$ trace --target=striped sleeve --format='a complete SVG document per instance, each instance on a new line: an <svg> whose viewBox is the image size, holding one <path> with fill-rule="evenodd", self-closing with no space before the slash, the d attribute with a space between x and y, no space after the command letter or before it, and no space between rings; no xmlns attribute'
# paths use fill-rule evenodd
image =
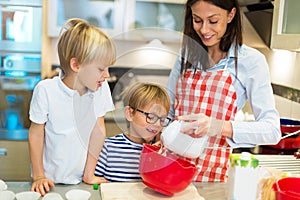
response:
<svg viewBox="0 0 300 200"><path fill-rule="evenodd" d="M141 181L141 179L138 168L139 168L139 162L140 156L143 146L135 143L129 140L124 134L121 134L111 138L107 138L105 142L105 147L102 151L97 164L95 175L99 176L103 176L105 178L109 181L114 182Z"/></svg>

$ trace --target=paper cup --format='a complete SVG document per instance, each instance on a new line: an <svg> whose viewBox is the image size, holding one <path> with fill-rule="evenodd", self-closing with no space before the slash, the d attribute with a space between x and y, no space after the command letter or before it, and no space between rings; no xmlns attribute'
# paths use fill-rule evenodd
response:
<svg viewBox="0 0 300 200"><path fill-rule="evenodd" d="M5 191L0 191L0 199L3 200L14 200L15 196L15 193L11 191L7 190Z"/></svg>
<svg viewBox="0 0 300 200"><path fill-rule="evenodd" d="M77 189L71 189L73 190L69 190L65 195L65 197L69 200L88 200L90 198L91 194L91 193L85 190Z"/></svg>
<svg viewBox="0 0 300 200"><path fill-rule="evenodd" d="M36 192L28 191L24 192L21 192L16 194L16 196L15 196L17 200L38 200L40 197L41 196L40 193Z"/></svg>
<svg viewBox="0 0 300 200"><path fill-rule="evenodd" d="M41 199L44 200L63 200L62 196L58 193L50 192L52 193L48 193Z"/></svg>
<svg viewBox="0 0 300 200"><path fill-rule="evenodd" d="M5 182L4 181L0 179L0 191L2 191L7 190L7 186Z"/></svg>

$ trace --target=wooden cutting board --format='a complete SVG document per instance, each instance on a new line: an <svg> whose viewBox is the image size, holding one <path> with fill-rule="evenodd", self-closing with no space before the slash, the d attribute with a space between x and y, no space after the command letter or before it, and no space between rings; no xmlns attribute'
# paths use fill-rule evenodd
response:
<svg viewBox="0 0 300 200"><path fill-rule="evenodd" d="M166 196L155 191L145 185L141 182L133 182L125 183L127 182L123 182L121 183L103 183L100 185L101 195L102 200L160 200L162 199L167 200L165 199L172 200L180 200L184 199L193 200L204 200L204 198L199 195L196 188L193 184L189 185L185 190L179 193L174 194L174 196L170 197Z"/></svg>

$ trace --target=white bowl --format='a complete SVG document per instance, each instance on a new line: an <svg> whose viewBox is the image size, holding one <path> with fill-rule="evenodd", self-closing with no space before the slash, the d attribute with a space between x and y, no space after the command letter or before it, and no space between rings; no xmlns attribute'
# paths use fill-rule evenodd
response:
<svg viewBox="0 0 300 200"><path fill-rule="evenodd" d="M15 196L17 200L38 200L40 197L41 196L40 193L31 191L27 191L25 192L21 192L16 194L16 196Z"/></svg>
<svg viewBox="0 0 300 200"><path fill-rule="evenodd" d="M47 193L42 199L43 200L63 200L62 196L58 193L52 192L51 193Z"/></svg>
<svg viewBox="0 0 300 200"><path fill-rule="evenodd" d="M177 121L175 120L163 130L161 136L161 140L164 146L168 149L179 155L190 158L196 158L200 156L205 148L207 147L207 144L208 136L204 136L199 138L194 138L188 135L181 132L181 127L185 122L181 121Z"/></svg>
<svg viewBox="0 0 300 200"><path fill-rule="evenodd" d="M7 190L3 191L0 191L0 199L3 200L14 200L15 196L15 193L11 191Z"/></svg>
<svg viewBox="0 0 300 200"><path fill-rule="evenodd" d="M7 190L7 185L4 181L0 179L0 191Z"/></svg>
<svg viewBox="0 0 300 200"><path fill-rule="evenodd" d="M85 190L77 189L71 189L73 190L69 190L65 195L65 197L69 200L88 200L90 198L91 194L91 193Z"/></svg>

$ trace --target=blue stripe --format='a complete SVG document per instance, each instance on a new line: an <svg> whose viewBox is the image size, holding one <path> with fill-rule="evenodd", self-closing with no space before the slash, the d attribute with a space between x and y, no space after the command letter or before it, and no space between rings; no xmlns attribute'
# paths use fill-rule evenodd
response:
<svg viewBox="0 0 300 200"><path fill-rule="evenodd" d="M143 148L142 145L130 141L124 134L120 134L110 138L106 138L105 143L101 151L95 171L95 175L101 176L105 177L108 181L116 182L131 181L140 181L142 180L140 176L138 168L139 168L139 161L141 152Z"/></svg>

